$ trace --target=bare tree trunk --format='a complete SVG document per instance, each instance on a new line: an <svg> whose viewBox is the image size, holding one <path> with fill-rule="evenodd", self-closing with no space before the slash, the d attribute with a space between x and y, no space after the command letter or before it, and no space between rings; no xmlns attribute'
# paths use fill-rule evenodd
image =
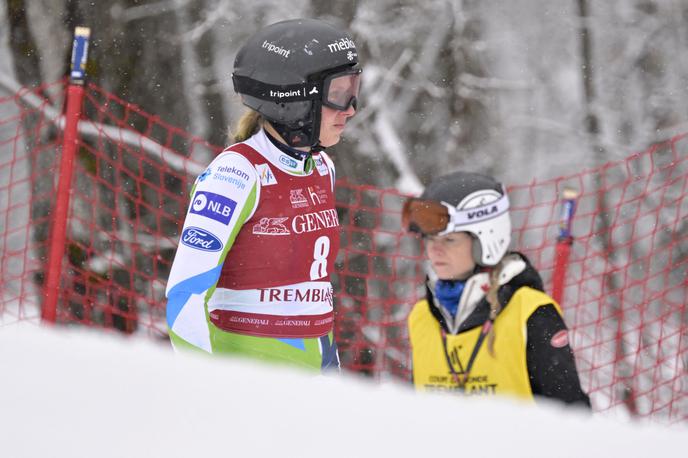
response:
<svg viewBox="0 0 688 458"><path fill-rule="evenodd" d="M4 186L9 184L9 188L0 192L0 234L4 234L0 246L0 324L8 317L26 316L31 302L36 308L36 314L30 313L36 317L38 308L38 290L34 284L30 270L36 258L31 236L30 223L31 182L30 161L25 144L24 126L20 112L20 104L10 100L0 104L0 156L3 160L0 166L0 182ZM0 77L12 81L16 81L12 52L10 48L9 24L5 2L0 4ZM0 86L0 98L13 96L7 90Z"/></svg>
<svg viewBox="0 0 688 458"><path fill-rule="evenodd" d="M28 27L36 43L39 60L38 60L41 82L53 82L59 79L65 74L68 54L71 50L70 41L70 34L65 25L67 0L25 0L25 5ZM54 87L49 90L49 95L54 105L61 106L62 90L58 87Z"/></svg>
<svg viewBox="0 0 688 458"><path fill-rule="evenodd" d="M357 1L353 0L333 2L330 0L312 0L311 5L312 5L313 17L317 17L340 26L348 27L354 19L357 7Z"/></svg>
<svg viewBox="0 0 688 458"><path fill-rule="evenodd" d="M209 128L202 102L204 85L200 74L201 68L194 41L185 36L191 29L191 22L186 0L174 0L175 14L177 20L180 43L181 60L180 65L183 87L182 91L189 111L189 129L192 134L204 138L208 138ZM197 158L204 161L208 158Z"/></svg>
<svg viewBox="0 0 688 458"><path fill-rule="evenodd" d="M606 175L596 175L594 178L597 191L597 230L602 247L601 251L606 257L604 261L605 267L603 289L607 297L601 298L601 307L608 306L613 310L612 316L617 319L614 352L615 356L614 369L621 381L620 385L621 393L618 393L632 415L637 414L631 382L631 369L626 360L626 350L624 342L624 315L623 292L620 287L620 282L615 273L618 260L615 255L616 251L611 235L611 224L610 207L604 185L606 181ZM583 86L585 119L584 127L589 139L589 146L597 157L598 164L602 164L607 158L607 153L600 140L600 132L599 121L595 108L597 100L595 88L595 73L589 11L587 0L577 0L580 24L581 79ZM614 172L601 171L604 174Z"/></svg>

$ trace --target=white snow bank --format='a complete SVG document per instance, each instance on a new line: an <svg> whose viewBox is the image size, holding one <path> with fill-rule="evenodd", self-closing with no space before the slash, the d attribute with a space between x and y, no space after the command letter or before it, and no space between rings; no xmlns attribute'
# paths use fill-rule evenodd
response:
<svg viewBox="0 0 688 458"><path fill-rule="evenodd" d="M33 325L0 326L0 455L9 458L36 457L159 457L314 456L323 457L346 456L460 456L551 457L670 456L685 447L688 428L630 424L564 409L558 406L531 407L493 399L463 399L446 395L419 395L407 388L389 384L377 385L351 376L325 377L239 360L173 354L168 347L145 341L120 338L83 330L50 329Z"/></svg>

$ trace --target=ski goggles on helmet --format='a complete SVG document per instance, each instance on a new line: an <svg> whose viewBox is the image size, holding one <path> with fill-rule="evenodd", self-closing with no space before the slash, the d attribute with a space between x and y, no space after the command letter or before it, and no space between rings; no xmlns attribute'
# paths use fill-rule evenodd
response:
<svg viewBox="0 0 688 458"><path fill-rule="evenodd" d="M323 82L323 93L322 104L329 107L337 110L344 111L352 106L356 109L358 96L360 87L361 68L352 68L347 70L326 76Z"/></svg>
<svg viewBox="0 0 688 458"><path fill-rule="evenodd" d="M235 92L265 100L281 104L306 101L321 100L322 105L345 112L351 106L356 108L360 85L360 76L362 69L358 67L349 67L343 70L334 72L323 77L321 73L305 83L288 85L279 85L264 83L248 77L234 74L232 76Z"/></svg>
<svg viewBox="0 0 688 458"><path fill-rule="evenodd" d="M447 203L417 198L408 199L405 203L402 210L402 224L406 230L424 235L443 235L454 232L471 231L473 225L496 217L503 214L509 210L509 202L506 192L499 199L484 205L461 210Z"/></svg>

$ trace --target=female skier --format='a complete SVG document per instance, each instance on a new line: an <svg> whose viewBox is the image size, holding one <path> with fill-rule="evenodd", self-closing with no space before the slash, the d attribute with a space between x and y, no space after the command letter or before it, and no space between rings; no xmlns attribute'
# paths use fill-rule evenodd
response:
<svg viewBox="0 0 688 458"><path fill-rule="evenodd" d="M271 24L250 37L237 54L232 77L235 90L250 110L239 120L235 143L215 158L196 181L167 286L167 322L174 347L194 347L216 354L237 354L319 370L340 366L333 334L333 305L330 278L339 246L339 224L334 198L335 169L324 149L338 143L349 118L355 115L361 70L355 45L348 34L321 20L299 19Z"/></svg>

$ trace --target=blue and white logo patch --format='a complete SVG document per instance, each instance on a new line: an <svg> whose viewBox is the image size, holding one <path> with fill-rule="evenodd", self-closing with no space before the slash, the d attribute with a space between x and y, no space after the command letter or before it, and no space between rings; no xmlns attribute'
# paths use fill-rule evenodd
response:
<svg viewBox="0 0 688 458"><path fill-rule="evenodd" d="M291 158L284 155L279 156L279 161L283 164L288 167L293 168L297 167L297 161Z"/></svg>
<svg viewBox="0 0 688 458"><path fill-rule="evenodd" d="M320 156L313 156L314 162L317 170L320 176L324 176L329 174L329 170L327 164L326 164L324 159Z"/></svg>
<svg viewBox="0 0 688 458"><path fill-rule="evenodd" d="M259 177L261 185L265 186L277 184L277 180L270 168L267 164L257 164L255 167Z"/></svg>
<svg viewBox="0 0 688 458"><path fill-rule="evenodd" d="M237 203L233 200L221 195L204 191L199 191L194 195L190 210L190 213L198 214L222 223L228 225L236 207Z"/></svg>
<svg viewBox="0 0 688 458"><path fill-rule="evenodd" d="M181 243L189 247L203 251L212 252L222 251L223 247L223 243L213 234L208 231L192 226L187 228L182 232Z"/></svg>

